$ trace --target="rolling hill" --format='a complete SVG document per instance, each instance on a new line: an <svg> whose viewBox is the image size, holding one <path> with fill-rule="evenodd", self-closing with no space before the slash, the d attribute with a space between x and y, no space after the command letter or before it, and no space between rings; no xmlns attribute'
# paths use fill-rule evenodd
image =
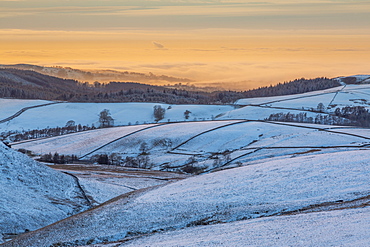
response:
<svg viewBox="0 0 370 247"><path fill-rule="evenodd" d="M368 127L358 127L348 117L347 125L335 125L322 119L345 119L344 111L368 114L370 89L367 76L354 76L357 84L345 83L350 79L336 78L341 86L300 94L240 99L232 105L185 105L154 103L81 103L4 99L0 100L0 132L34 130L65 125L71 119L77 124L98 124L99 112L108 108L115 121L115 127L95 129L64 135L11 143L12 148L33 154L36 158L56 152L60 155L77 155L80 164L50 165L54 170L39 164L25 156L0 144L2 181L1 207L7 212L0 220L7 226L2 230L3 238L9 233L24 233L0 245L7 246L207 246L242 246L246 243L251 246L325 246L329 245L366 246L370 241L368 230L369 196L370 133ZM166 111L163 119L156 122L153 112L154 105L161 105ZM292 117L284 122L269 119L278 114ZM72 215L90 207L92 197L95 208ZM188 120L184 114L186 110L190 111ZM14 189L20 195L16 198L13 193ZM55 170L66 171L72 176ZM59 212L51 216L51 212ZM19 221L18 216L25 220Z"/></svg>
<svg viewBox="0 0 370 247"><path fill-rule="evenodd" d="M30 230L35 230L82 211L89 208L89 202L84 198L83 194L78 187L74 178L70 176L47 167L36 162L25 155L11 149L0 143L0 199L0 206L1 210L0 227L0 240L10 235L23 233Z"/></svg>
<svg viewBox="0 0 370 247"><path fill-rule="evenodd" d="M369 161L368 150L335 153L335 155L329 154L312 155L265 162L190 178L163 186L137 191L120 196L93 209L71 217L39 230L21 235L2 246L75 246L113 241L161 232L177 233L172 230L186 229L188 231L199 229L198 225L210 225L235 222L231 225L217 225L231 228L237 225L246 232L250 224L262 227L275 227L283 221L287 227L294 227L297 221L288 222L298 217L282 216L290 213L320 211L334 209L342 209L343 214L359 216L365 213L368 209L354 211L345 209L349 207L353 208L362 207L364 202L368 201L369 181ZM253 241L259 241L261 232L255 231L247 238ZM369 223L365 221L355 223L352 219L351 224L355 224L357 228L361 226L366 228ZM335 243L337 235L343 237L343 231L336 231L331 241ZM266 241L272 245L276 245L280 241L269 237ZM300 238L302 244L309 244L312 239ZM362 240L369 240L369 232L363 232ZM316 216L321 220L325 220L327 213ZM342 224L349 216L337 220ZM288 242L295 236L284 236ZM203 238L209 241L209 237L202 235L198 241ZM320 228L315 230L316 235L320 232ZM250 220L258 218L262 220ZM182 243L179 237L178 243Z"/></svg>

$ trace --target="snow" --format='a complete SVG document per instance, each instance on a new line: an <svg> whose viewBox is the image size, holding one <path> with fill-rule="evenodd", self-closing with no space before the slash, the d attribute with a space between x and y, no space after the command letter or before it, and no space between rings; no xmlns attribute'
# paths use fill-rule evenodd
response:
<svg viewBox="0 0 370 247"><path fill-rule="evenodd" d="M248 246L252 247L287 246L300 246L305 247L328 246L367 246L370 242L370 235L368 229L370 229L370 207L366 208L314 213L290 216L284 216L264 218L207 226L200 226L162 233L158 233L151 236L139 238L125 243L103 244L94 245L95 247L106 246L104 247L137 246L150 246L154 247L165 246L169 247L180 246Z"/></svg>
<svg viewBox="0 0 370 247"><path fill-rule="evenodd" d="M217 120L238 119L258 120L262 120L266 119L272 114L280 113L285 112L285 113L289 112L292 114L298 114L302 112L301 110L287 109L278 109L267 107L250 106L246 106L241 108L226 112L221 116L217 118ZM318 114L311 112L306 112L306 111L302 113L307 113L307 117L311 117L316 118L314 117Z"/></svg>
<svg viewBox="0 0 370 247"><path fill-rule="evenodd" d="M159 126L155 128L149 129L145 131L137 133L127 138L123 139L111 144L106 146L97 152L100 153L140 153L140 147L142 143L148 143L148 149L151 152L156 152L160 151L165 152L194 136L200 133L216 128L230 124L236 123L239 121L209 121L207 122L189 122L170 124Z"/></svg>
<svg viewBox="0 0 370 247"><path fill-rule="evenodd" d="M60 242L67 242L79 245L100 242L104 240L113 241L138 234L150 233L154 231L173 230L189 227L199 224L209 224L231 222L248 219L278 215L284 212L293 211L328 202L351 201L368 195L370 188L370 158L367 150L340 152L334 155L330 154L312 155L262 163L189 178L160 187L128 194L92 210L80 214L32 233L23 235L3 246L46 246ZM261 219L267 221L272 221L283 218L274 217ZM364 222L352 221L352 223L364 226Z"/></svg>
<svg viewBox="0 0 370 247"><path fill-rule="evenodd" d="M353 76L338 77L338 79L341 79L351 77L355 77L357 82L361 82L369 78L370 78L370 75L351 75Z"/></svg>
<svg viewBox="0 0 370 247"><path fill-rule="evenodd" d="M118 127L98 129L91 131L87 131L74 133L66 135L32 141L30 142L21 142L18 144L13 145L14 148L21 149L31 150L35 153L40 154L46 154L50 153L54 154L56 152L66 155L78 155L79 157L109 142L131 133L154 125L137 125L133 126Z"/></svg>
<svg viewBox="0 0 370 247"><path fill-rule="evenodd" d="M317 108L318 103L323 103L325 107L328 107L334 97L335 97L336 93L329 93L327 94L323 94L310 97L300 98L290 100L286 100L269 104L269 106L273 107L294 108L302 109L302 107L305 109L312 109L316 110Z"/></svg>
<svg viewBox="0 0 370 247"><path fill-rule="evenodd" d="M245 122L239 124L225 127L212 132L208 132L193 139L180 147L178 148L184 151L195 152L193 151L204 152L221 152L227 150L241 149L246 147L251 148L272 147L270 146L281 147L312 146L331 146L347 144L348 145L353 142L360 143L367 141L362 138L342 135L337 135L332 133L317 131L317 129L304 128L286 125L256 122Z"/></svg>
<svg viewBox="0 0 370 247"><path fill-rule="evenodd" d="M249 161L302 153L323 148L343 148L347 147L358 148L370 143L369 136L367 129L323 125L270 122L248 121L231 120L229 121L209 121L176 123L155 125L118 127L94 130L17 144L12 144L13 148L29 150L38 154L52 153L86 155L87 159L96 154L116 154L124 159L128 156L138 158L143 151L142 144L146 145L146 155L148 166L155 170L168 170L177 171L189 163L189 157L194 156L197 162L195 166L208 168L206 170L213 169L216 161L212 156L217 155L219 165L223 165L229 160L236 158L241 155L248 156L240 160ZM324 130L328 127L333 129Z"/></svg>
<svg viewBox="0 0 370 247"><path fill-rule="evenodd" d="M17 130L40 129L51 127L63 127L69 120L73 120L76 124L87 125L92 125L99 126L99 113L105 109L109 110L116 126L124 125L137 124L154 123L153 106L160 105L167 110L163 119L159 122L178 121L185 121L184 112L188 109L191 113L188 120L209 120L224 112L232 110L235 107L224 105L172 105L156 103L58 103L60 104L51 105L28 110L16 118L6 123L0 124L0 130L4 131Z"/></svg>
<svg viewBox="0 0 370 247"><path fill-rule="evenodd" d="M78 212L86 208L85 201L77 197L81 195L73 178L69 176L37 163L25 155L24 155L6 147L0 142L0 234L7 233L17 233L24 232L25 229L34 230L45 226Z"/></svg>
<svg viewBox="0 0 370 247"><path fill-rule="evenodd" d="M45 104L52 103L52 101L40 100L33 100L13 99L8 99L0 98L0 120L4 119L14 114L23 108L32 106L41 105Z"/></svg>
<svg viewBox="0 0 370 247"><path fill-rule="evenodd" d="M76 176L87 195L90 198L94 205L98 205L122 194L136 190L150 187L182 179L187 177L187 175L181 174L158 171L152 171L144 169L122 167L109 165L73 164L64 164L62 165L51 165L51 167L59 171L67 172Z"/></svg>
<svg viewBox="0 0 370 247"><path fill-rule="evenodd" d="M240 99L234 104L239 105L247 105L251 104L255 105L268 104L272 102L276 102L281 101L290 100L298 98L310 97L322 94L327 94L334 93L341 90L344 87L343 86L332 88L318 91L314 91L300 94L285 95L281 96L264 97L250 98Z"/></svg>

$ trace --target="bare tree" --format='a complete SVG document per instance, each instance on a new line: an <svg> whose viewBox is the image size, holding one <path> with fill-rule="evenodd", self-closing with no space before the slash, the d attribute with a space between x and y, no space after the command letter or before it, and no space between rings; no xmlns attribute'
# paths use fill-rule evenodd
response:
<svg viewBox="0 0 370 247"><path fill-rule="evenodd" d="M110 127L114 125L114 119L112 118L108 109L104 109L104 110L100 112L99 117L99 121L101 129L102 128L106 127Z"/></svg>
<svg viewBox="0 0 370 247"><path fill-rule="evenodd" d="M156 105L152 108L154 108L154 117L156 122L157 122L163 119L165 114L165 108L164 108L159 105Z"/></svg>

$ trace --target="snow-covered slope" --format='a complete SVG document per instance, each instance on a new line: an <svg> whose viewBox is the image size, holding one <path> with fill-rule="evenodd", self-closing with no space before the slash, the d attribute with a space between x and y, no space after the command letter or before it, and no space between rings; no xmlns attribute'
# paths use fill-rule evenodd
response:
<svg viewBox="0 0 370 247"><path fill-rule="evenodd" d="M297 114L301 112L306 113L308 117L315 117L318 113L316 113L318 104L321 103L325 106L325 112L334 112L335 108L349 106L363 106L370 109L370 84L362 84L358 85L345 85L341 87L338 87L325 90L317 91L301 94L281 96L243 99L239 100L234 104L247 107L244 107L226 112L217 119L257 119L262 120L269 117L272 114L284 112L285 113L289 112L293 114Z"/></svg>
<svg viewBox="0 0 370 247"><path fill-rule="evenodd" d="M1 234L16 234L23 233L26 229L33 230L40 228L78 212L86 208L86 202L82 197L81 191L77 188L75 180L70 176L54 170L38 163L34 161L25 155L17 152L7 147L0 142L0 243L2 238Z"/></svg>
<svg viewBox="0 0 370 247"><path fill-rule="evenodd" d="M278 215L282 213L333 204L337 206L344 203L369 196L370 186L370 157L367 150L314 155L267 162L194 177L154 189L137 191L118 198L92 210L77 215L37 231L24 234L3 246L48 246L52 244L67 242L73 245L90 244L99 242L119 240L125 237L161 231L175 230L193 226L229 222ZM351 222L362 226L361 222Z"/></svg>
<svg viewBox="0 0 370 247"><path fill-rule="evenodd" d="M146 167L158 170L179 171L189 163L193 166L199 167L206 171L212 170L226 165L235 166L237 162L257 160L287 155L296 155L312 151L319 152L335 152L339 148L347 148L358 149L370 143L370 137L366 129L356 128L335 129L327 130L325 125L309 125L289 123L232 120L228 121L209 121L146 125L119 127L95 130L39 140L13 144L13 148L30 150L36 154L58 153L68 155L74 154L87 160L96 154L117 155L121 157L122 161L127 157L137 157L142 158L141 154L145 148L147 163Z"/></svg>
<svg viewBox="0 0 370 247"><path fill-rule="evenodd" d="M16 118L6 123L0 124L0 131L20 130L51 128L59 126L64 127L69 120L73 120L77 124L87 125L91 126L93 124L98 127L99 125L99 113L105 109L109 110L116 126L123 125L151 123L155 123L155 119L153 113L153 106L160 105L166 109L164 117L160 122L177 121L185 121L184 113L186 110L190 111L189 120L210 120L222 113L234 109L234 106L220 105L172 105L156 103L60 103L56 104L28 110Z"/></svg>
<svg viewBox="0 0 370 247"><path fill-rule="evenodd" d="M45 104L52 103L52 101L38 100L33 100L13 99L6 99L0 98L0 121L14 114L23 108L28 107Z"/></svg>
<svg viewBox="0 0 370 247"><path fill-rule="evenodd" d="M181 230L162 233L157 233L151 236L135 239L127 243L120 243L102 244L94 245L94 247L106 246L104 247L143 246L160 247L164 246L168 247L183 246L240 246L259 247L282 246L303 246L307 247L326 246L345 246L350 247L368 246L370 241L370 208L354 209L286 216L281 216L248 220L241 221L208 226L203 226L188 228Z"/></svg>

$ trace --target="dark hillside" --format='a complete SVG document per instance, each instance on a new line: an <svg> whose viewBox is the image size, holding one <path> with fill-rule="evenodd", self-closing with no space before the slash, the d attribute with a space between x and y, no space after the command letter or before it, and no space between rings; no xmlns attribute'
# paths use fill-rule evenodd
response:
<svg viewBox="0 0 370 247"><path fill-rule="evenodd" d="M179 89L168 88L164 86L156 86L133 82L111 82L104 84L97 82L93 84L79 82L75 80L63 79L56 77L45 75L34 71L13 69L0 69L0 98L8 97L12 98L29 99L61 100L75 102L160 102L172 104L229 104L241 98L263 97L285 95L302 93L335 87L341 85L335 80L326 78L306 79L303 78L288 82L280 83L274 86L262 87L242 92L228 91L208 92L190 91Z"/></svg>

